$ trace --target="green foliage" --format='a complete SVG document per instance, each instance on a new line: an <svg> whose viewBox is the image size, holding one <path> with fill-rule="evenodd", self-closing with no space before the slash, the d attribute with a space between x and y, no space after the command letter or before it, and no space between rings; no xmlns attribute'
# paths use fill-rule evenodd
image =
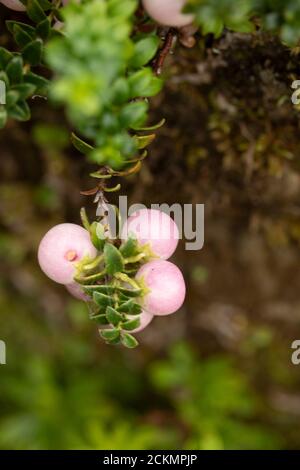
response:
<svg viewBox="0 0 300 470"><path fill-rule="evenodd" d="M152 380L160 390L169 390L172 396L174 404L181 418L192 431L192 436L186 441L186 449L260 449L278 448L279 442L278 437L263 426L250 424L259 410L259 403L250 388L243 374L235 368L231 362L224 358L218 357L200 361L186 344L180 343L172 349L169 360L161 361L153 366L151 372Z"/></svg>
<svg viewBox="0 0 300 470"><path fill-rule="evenodd" d="M185 10L195 14L195 22L201 27L201 31L205 34L212 33L217 37L221 35L225 27L233 31L242 32L249 32L254 31L254 22L251 20L255 17L258 18L263 28L268 31L279 34L282 41L290 46L296 46L300 38L299 28L300 26L300 5L299 1L274 0L188 0Z"/></svg>
<svg viewBox="0 0 300 470"><path fill-rule="evenodd" d="M0 80L4 81L6 88L6 104L0 107L0 128L4 127L8 118L12 118L21 121L26 121L30 119L30 109L27 101L34 95L46 96L49 83L47 79L40 75L33 72L32 67L41 65L43 61L44 42L57 33L52 30L51 25L53 19L54 5L46 0L28 0L27 5L27 13L33 24L30 25L19 21L10 20L6 22L7 29L12 35L15 42L19 48L19 52L11 52L6 48L0 47Z"/></svg>
<svg viewBox="0 0 300 470"><path fill-rule="evenodd" d="M118 168L137 154L139 148L136 140L130 131L143 125L147 119L148 103L145 98L155 95L160 91L162 83L146 65L156 53L159 41L156 36L132 35L133 23L133 15L138 3L134 0L126 0L121 3L116 0L109 0L102 2L91 0L83 4L71 4L63 10L65 25L64 35L53 40L47 45L47 59L56 75L50 94L58 101L65 104L71 121L82 136L92 142L90 146L77 137L74 143L79 150L88 154L91 160L101 165L107 164L114 168Z"/></svg>
<svg viewBox="0 0 300 470"><path fill-rule="evenodd" d="M223 31L224 27L231 29L234 31L249 32L254 29L253 23L249 22L253 4L252 0L188 0L186 10L194 13L196 23L200 25L202 32L205 34L212 33L219 37Z"/></svg>
<svg viewBox="0 0 300 470"><path fill-rule="evenodd" d="M264 28L275 33L279 33L282 41L288 45L293 46L297 45L300 39L300 34L299 30L300 24L300 4L299 0L294 1L292 0L276 0L275 2L271 0L253 0L254 2L255 10L262 19Z"/></svg>

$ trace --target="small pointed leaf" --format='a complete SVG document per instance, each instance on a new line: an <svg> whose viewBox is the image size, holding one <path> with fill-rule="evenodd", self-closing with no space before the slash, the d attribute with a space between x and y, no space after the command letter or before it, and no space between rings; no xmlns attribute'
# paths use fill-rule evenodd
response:
<svg viewBox="0 0 300 470"><path fill-rule="evenodd" d="M119 251L115 246L110 243L106 243L104 247L104 256L107 273L110 275L112 275L123 270L124 266L123 258L122 257Z"/></svg>

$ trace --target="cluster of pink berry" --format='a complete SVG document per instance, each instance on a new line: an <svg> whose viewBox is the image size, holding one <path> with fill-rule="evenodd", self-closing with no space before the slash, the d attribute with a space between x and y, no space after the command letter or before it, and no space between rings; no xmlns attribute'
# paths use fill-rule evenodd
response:
<svg viewBox="0 0 300 470"><path fill-rule="evenodd" d="M128 218L122 230L118 248L112 239L99 240L91 235L93 224L89 230L74 224L60 224L48 231L40 243L38 254L39 264L47 276L56 282L65 285L69 292L79 299L96 304L99 308L92 317L113 325L113 332L102 331L102 336L110 342L118 343L123 338L128 340L128 336L120 335L123 327L133 333L140 331L148 325L155 315L159 316L172 314L180 308L185 298L185 284L181 271L172 263L166 260L175 252L179 238L178 226L166 213L156 210L141 209ZM103 246L102 252L98 249Z"/></svg>

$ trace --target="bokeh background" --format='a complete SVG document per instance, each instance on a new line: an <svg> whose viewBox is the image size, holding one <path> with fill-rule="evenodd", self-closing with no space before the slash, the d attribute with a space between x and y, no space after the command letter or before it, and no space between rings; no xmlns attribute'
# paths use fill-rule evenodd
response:
<svg viewBox="0 0 300 470"><path fill-rule="evenodd" d="M292 53L271 36L231 34L227 31L220 40L201 39L193 51L179 47L165 65L166 87L152 105L152 123L166 117L167 123L160 131L140 174L122 182L121 194L127 194L131 203L205 203L205 246L200 252L185 251L183 241L172 260L182 268L188 287L186 302L177 314L156 320L139 336L140 346L135 350L107 346L99 339L96 326L89 321L85 304L71 298L62 286L55 285L42 274L37 264L36 253L39 240L51 226L65 221L79 223L79 210L84 204L92 217L94 210L92 200L79 194L93 184L88 175L93 168L70 146L68 125L61 110L38 98L32 100L33 120L25 124L10 123L0 135L0 337L7 345L7 365L0 365L0 449L269 449L300 448L300 368L291 363L291 343L300 337L300 287L299 264L300 218L299 111L291 102L291 83L300 73L296 49Z"/></svg>

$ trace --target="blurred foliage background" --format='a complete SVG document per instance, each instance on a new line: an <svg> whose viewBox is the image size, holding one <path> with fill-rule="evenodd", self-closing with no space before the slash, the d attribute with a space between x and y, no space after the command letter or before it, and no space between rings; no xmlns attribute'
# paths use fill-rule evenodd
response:
<svg viewBox="0 0 300 470"><path fill-rule="evenodd" d="M227 32L216 41L210 36L199 40L194 50L179 47L169 59L164 73L168 79L165 89L152 103L152 123L166 117L167 123L160 131L140 174L123 183L122 194L128 194L131 203L204 203L206 212L205 247L199 252L185 252L183 240L174 260L183 270L189 288L185 305L176 315L157 319L140 335L141 346L133 351L106 346L100 341L94 324L89 322L85 305L71 298L64 289L48 280L38 269L36 253L39 240L52 225L66 221L79 223L79 209L83 204L93 214L93 202L80 196L79 191L90 187L89 172L93 168L69 144L69 129L61 109L52 109L44 99L32 99L33 121L25 124L10 123L0 135L0 339L7 343L7 364L0 366L0 449L267 449L300 448L300 368L291 364L291 343L299 337L300 308L299 247L300 233L299 112L291 102L291 84L300 74L297 49L289 50L275 37L260 33L243 35Z"/></svg>

